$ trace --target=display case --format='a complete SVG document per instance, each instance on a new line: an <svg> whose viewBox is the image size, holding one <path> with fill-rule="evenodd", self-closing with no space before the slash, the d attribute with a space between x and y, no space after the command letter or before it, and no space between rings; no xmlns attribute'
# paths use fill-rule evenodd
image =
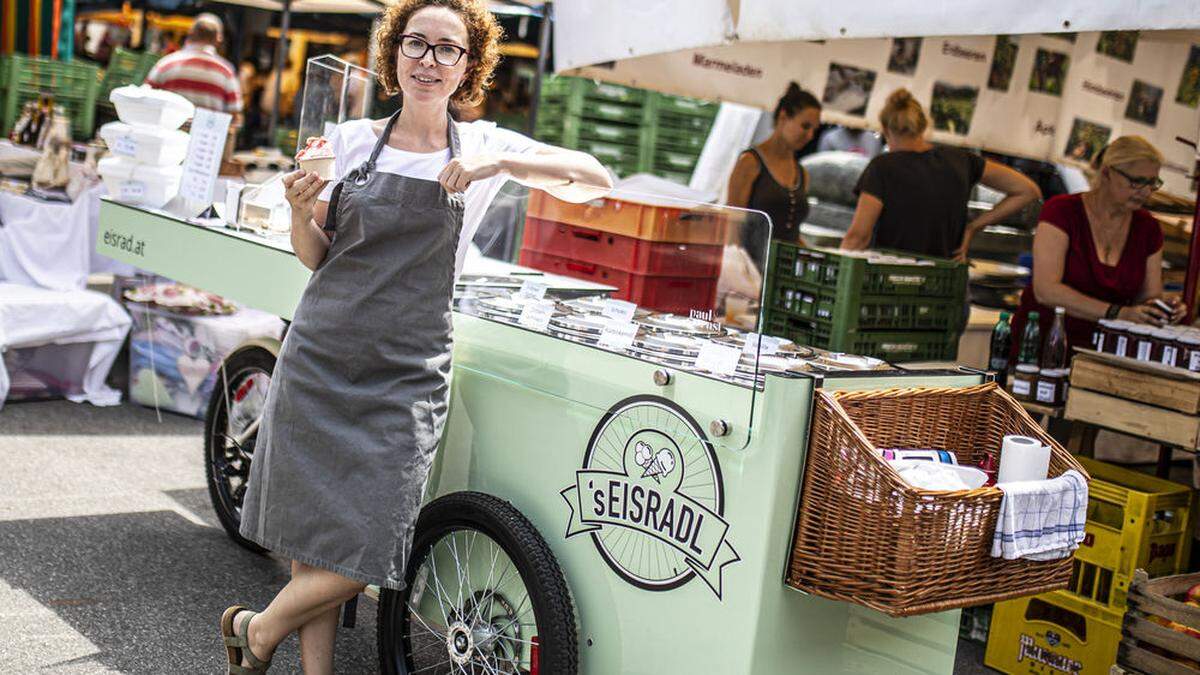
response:
<svg viewBox="0 0 1200 675"><path fill-rule="evenodd" d="M297 137L298 146L303 147L305 140L310 137L328 136L334 126L346 121L370 116L375 95L376 78L374 72L328 54L308 59L300 109L301 113Z"/></svg>

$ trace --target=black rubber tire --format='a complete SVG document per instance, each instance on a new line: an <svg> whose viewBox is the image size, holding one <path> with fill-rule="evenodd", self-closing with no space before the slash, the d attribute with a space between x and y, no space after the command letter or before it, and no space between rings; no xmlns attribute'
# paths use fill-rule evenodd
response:
<svg viewBox="0 0 1200 675"><path fill-rule="evenodd" d="M547 543L528 519L510 503L493 496L476 492L457 492L438 498L424 507L417 521L412 552L406 572L406 589L401 591L381 590L377 622L377 638L380 660L380 671L385 675L408 675L412 668L401 633L404 623L402 616L415 575L436 542L449 531L474 529L492 538L511 559L529 593L536 623L538 627L540 672L544 675L576 675L578 671L578 648L576 623L572 599L560 566Z"/></svg>
<svg viewBox="0 0 1200 675"><path fill-rule="evenodd" d="M247 370L259 370L271 375L277 358L267 349L259 346L242 347L230 355L224 362L225 378L219 376L210 398L205 418L205 433L204 464L210 499L219 521L228 536L240 546L257 554L266 554L268 550L239 535L240 515L231 509L222 496L216 477L217 467L215 454L218 450L216 439L218 429L224 429L227 417L225 399L230 395L225 386L226 379L233 387Z"/></svg>

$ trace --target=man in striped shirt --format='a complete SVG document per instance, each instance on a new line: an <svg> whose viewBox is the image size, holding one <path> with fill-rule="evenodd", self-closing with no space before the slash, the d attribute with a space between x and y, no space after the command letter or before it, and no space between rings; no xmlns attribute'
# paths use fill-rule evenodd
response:
<svg viewBox="0 0 1200 675"><path fill-rule="evenodd" d="M197 16L181 49L160 59L147 76L145 82L153 87L177 93L199 107L232 114L236 124L243 107L240 83L233 65L217 54L217 47L222 43L223 27L219 18L213 14L205 13Z"/></svg>

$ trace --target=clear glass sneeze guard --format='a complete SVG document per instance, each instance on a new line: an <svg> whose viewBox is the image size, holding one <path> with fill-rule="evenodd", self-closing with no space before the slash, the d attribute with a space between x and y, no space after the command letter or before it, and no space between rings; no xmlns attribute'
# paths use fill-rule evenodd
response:
<svg viewBox="0 0 1200 675"><path fill-rule="evenodd" d="M327 136L334 126L343 122L370 116L375 92L376 80L374 72L328 54L308 59L301 103L301 114L297 137L298 150L309 137Z"/></svg>

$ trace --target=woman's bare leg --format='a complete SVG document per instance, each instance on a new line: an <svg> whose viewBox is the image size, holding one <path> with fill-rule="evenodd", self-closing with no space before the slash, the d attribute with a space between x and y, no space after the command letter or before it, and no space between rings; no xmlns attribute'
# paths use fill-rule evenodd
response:
<svg viewBox="0 0 1200 675"><path fill-rule="evenodd" d="M332 663L332 642L333 630L336 626L338 607L364 589L364 584L324 569L297 563L294 567L293 578L276 596L264 611L254 616L250 622L248 638L251 652L260 659L265 660L271 658L277 646L292 632L318 619L315 629L327 624L329 662ZM319 670L310 671L306 665L305 672L310 674L328 672ZM234 626L236 631L241 630L236 616ZM328 615L332 615L332 621L328 621Z"/></svg>

